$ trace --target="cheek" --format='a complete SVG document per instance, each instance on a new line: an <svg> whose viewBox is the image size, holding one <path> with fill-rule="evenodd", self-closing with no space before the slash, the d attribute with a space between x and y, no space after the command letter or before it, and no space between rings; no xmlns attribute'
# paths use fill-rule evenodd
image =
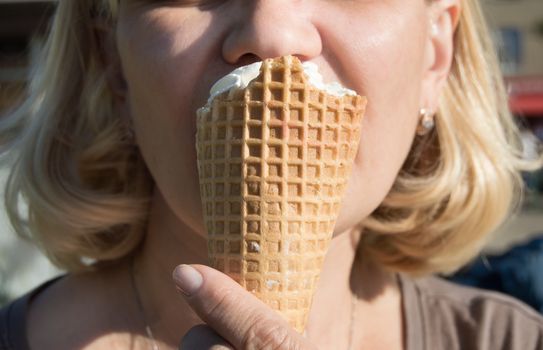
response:
<svg viewBox="0 0 543 350"><path fill-rule="evenodd" d="M336 55L329 58L344 67L350 67L343 80L368 97L367 111L362 125L362 134L359 148L336 227L336 233L342 232L357 224L380 204L390 189L409 151L415 132L418 115L421 83L423 75L424 27L420 19L424 15L423 10L387 11L387 13L374 13L381 10L374 6L372 10L358 12L366 14L359 20L360 25L346 25L342 34L338 27L330 28L329 46ZM380 18L379 22L371 18ZM339 23L349 23L349 19L345 21Z"/></svg>
<svg viewBox="0 0 543 350"><path fill-rule="evenodd" d="M197 64L201 59L200 52L206 50L205 43L209 40L206 32L211 16L189 9L176 10L154 9L135 16L119 23L118 43L124 75L127 81L129 99L131 104L133 120L138 129L142 130L142 142L149 130L162 130L164 136L172 135L179 140L178 133L181 128L187 132L195 132L195 117L191 108L195 90L202 67ZM155 140L157 135L151 135L150 141ZM170 129L163 128L164 124L169 124Z"/></svg>
<svg viewBox="0 0 543 350"><path fill-rule="evenodd" d="M119 22L118 43L124 75L129 89L127 99L140 150L161 193L174 212L184 214L183 220L192 225L200 225L201 215L195 144L195 114L193 113L194 87L200 74L200 68L195 62L199 56L197 48L203 39L209 18L203 15L183 18L179 13L172 15L177 21L169 21L167 15L160 14L158 10L149 12L130 20Z"/></svg>
<svg viewBox="0 0 543 350"><path fill-rule="evenodd" d="M140 149L161 192L172 209L186 221L190 221L201 231L201 211L195 149L195 108L204 103L197 98L208 95L199 88L210 82L200 81L200 77L217 76L205 70L211 65L202 64L207 57L220 55L210 47L217 40L215 32L209 25L212 18L202 14L190 16L183 13L162 14L151 12L131 20L120 21L118 39L122 65L129 89L128 98ZM348 11L338 11L318 18L334 18L333 22L319 24L324 46L323 56L345 84L367 96L369 103L363 125L360 146L335 232L341 232L356 224L375 209L389 190L406 156L414 134L418 105L422 65L423 26L420 22L420 13L407 16L403 13L395 16L393 11L378 13L381 9L374 4L371 11L357 10L364 15L355 21Z"/></svg>

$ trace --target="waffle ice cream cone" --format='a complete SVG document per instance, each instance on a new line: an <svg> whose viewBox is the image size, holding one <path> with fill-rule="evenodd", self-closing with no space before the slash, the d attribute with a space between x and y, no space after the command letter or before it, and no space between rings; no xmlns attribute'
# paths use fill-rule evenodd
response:
<svg viewBox="0 0 543 350"><path fill-rule="evenodd" d="M310 84L300 61L291 55L263 61L258 76L243 89L233 89L217 95L208 105L198 111L197 132L197 151L200 186L205 223L208 233L208 247L211 266L224 272L285 317L294 328L303 332L325 255L327 251L359 142L361 122L367 99L358 95L335 96Z"/></svg>

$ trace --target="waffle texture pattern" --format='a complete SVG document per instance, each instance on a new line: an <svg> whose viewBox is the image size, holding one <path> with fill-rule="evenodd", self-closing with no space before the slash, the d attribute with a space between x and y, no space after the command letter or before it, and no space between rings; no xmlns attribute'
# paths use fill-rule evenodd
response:
<svg viewBox="0 0 543 350"><path fill-rule="evenodd" d="M303 331L324 258L326 254L359 143L361 122L367 100L360 96L333 96L310 85L299 60L291 55L263 61L259 76L245 88L222 93L213 100L209 109L201 109L198 114L197 141L198 167L203 210L208 237L210 264L227 274L285 317L295 329Z"/></svg>

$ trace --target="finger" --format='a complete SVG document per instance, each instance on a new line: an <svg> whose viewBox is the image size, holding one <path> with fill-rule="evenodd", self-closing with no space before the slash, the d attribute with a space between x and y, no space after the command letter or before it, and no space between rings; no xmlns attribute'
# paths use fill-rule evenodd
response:
<svg viewBox="0 0 543 350"><path fill-rule="evenodd" d="M182 350L236 350L228 342L207 325L197 325L189 330L182 339L179 349Z"/></svg>
<svg viewBox="0 0 543 350"><path fill-rule="evenodd" d="M316 349L307 340L289 326L283 318L226 275L209 267L202 265L179 265L174 272L174 279L178 287L183 293L188 303L198 315L204 321L237 349Z"/></svg>

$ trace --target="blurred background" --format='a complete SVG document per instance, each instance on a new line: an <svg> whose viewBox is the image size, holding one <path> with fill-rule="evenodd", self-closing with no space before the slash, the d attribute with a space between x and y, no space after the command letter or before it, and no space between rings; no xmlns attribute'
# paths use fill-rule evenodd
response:
<svg viewBox="0 0 543 350"><path fill-rule="evenodd" d="M534 136L543 140L543 0L482 0L483 8L493 32L495 43L499 51L502 68L506 76L511 108L519 122L529 130L524 139L526 157L533 157L536 152ZM543 296L543 275L539 272L543 267L543 228L543 171L524 175L528 191L521 210L499 229L479 260L454 277L457 281L505 291L508 281L514 284L511 288L522 289L501 267L504 261L509 262L521 252L528 262L521 260L524 271L530 270L525 267L533 264L535 273L541 276L535 290L540 287L541 298L534 303L528 300L536 308L542 304L537 304ZM31 66L42 43L49 20L54 11L56 1L0 0L0 114L18 103L24 90ZM62 272L54 268L32 244L15 236L0 205L0 305L34 287L53 276ZM2 188L6 177L6 169L0 168L0 184ZM481 280L491 278L490 283L484 284Z"/></svg>

